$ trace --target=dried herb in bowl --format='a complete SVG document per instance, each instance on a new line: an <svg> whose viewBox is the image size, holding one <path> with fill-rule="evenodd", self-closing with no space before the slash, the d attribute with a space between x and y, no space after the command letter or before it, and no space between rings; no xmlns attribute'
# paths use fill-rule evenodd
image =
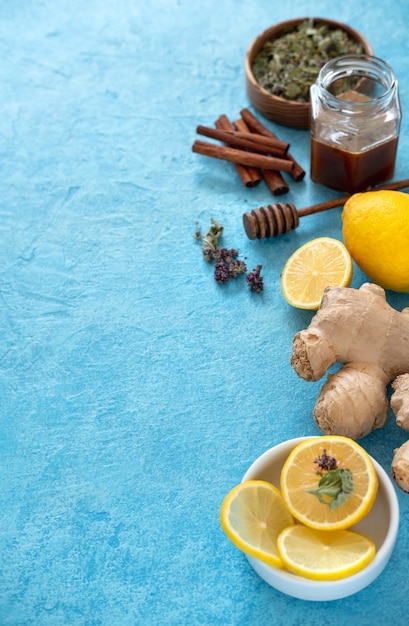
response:
<svg viewBox="0 0 409 626"><path fill-rule="evenodd" d="M342 28L335 28L326 23L316 22L312 19L306 19L289 31L283 31L279 36L266 42L262 47L252 63L252 71L255 79L260 86L273 95L292 101L303 102L309 102L309 87L314 84L321 68L329 59L345 54L364 54L364 46Z"/></svg>

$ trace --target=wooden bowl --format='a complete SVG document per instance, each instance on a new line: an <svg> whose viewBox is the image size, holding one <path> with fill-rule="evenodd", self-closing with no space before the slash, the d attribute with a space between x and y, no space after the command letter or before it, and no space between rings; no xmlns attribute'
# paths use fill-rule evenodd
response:
<svg viewBox="0 0 409 626"><path fill-rule="evenodd" d="M266 42L294 29L302 22L309 18L297 18L277 23L257 36L248 49L245 60L245 69L246 91L252 105L265 117L286 126L303 129L309 128L310 122L310 102L298 102L289 100L273 95L258 84L251 69L255 58ZM314 18L314 24L326 24L333 28L341 28L364 47L364 54L373 55L373 51L368 41L358 32L344 23L322 18Z"/></svg>

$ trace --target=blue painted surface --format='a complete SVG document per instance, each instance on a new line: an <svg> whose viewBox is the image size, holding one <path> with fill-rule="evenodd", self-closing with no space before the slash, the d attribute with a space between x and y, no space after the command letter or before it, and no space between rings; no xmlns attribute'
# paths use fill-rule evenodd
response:
<svg viewBox="0 0 409 626"><path fill-rule="evenodd" d="M368 36L376 54L391 64L398 75L404 115L395 178L407 178L409 157L407 43L408 2L399 0L383 3L323 0L287 2L210 0L203 4L182 0L59 0L11 0L0 3L1 96L0 137L0 329L0 507L0 626L263 625L361 624L405 623L409 604L405 582L409 553L409 496L399 493L402 519L397 545L387 569L371 587L347 599L329 603L308 603L282 595L264 583L222 533L217 517L222 498L240 479L251 462L273 444L292 437L317 433L311 416L320 383L308 384L297 378L289 364L293 333L309 324L311 313L294 310L283 301L278 280L285 260L302 243L319 235L341 237L340 209L304 219L298 230L272 241L248 241L241 224L242 212L273 201L265 186L244 189L230 164L191 154L197 124L211 125L222 112L234 119L248 102L244 87L243 64L246 49L255 36L276 21L310 14L344 20ZM225 226L224 244L237 247L251 267L262 263L266 291L257 297L243 283L217 286L193 236L197 221L206 230L213 216ZM365 438L363 445L389 471L393 450L407 438L390 417L387 426ZM333 192L313 185L308 176L284 198L300 208L334 196ZM309 169L308 133L268 124L281 138L290 142L293 155ZM388 301L399 309L409 305L409 296L388 293ZM352 286L359 286L366 278L356 269Z"/></svg>

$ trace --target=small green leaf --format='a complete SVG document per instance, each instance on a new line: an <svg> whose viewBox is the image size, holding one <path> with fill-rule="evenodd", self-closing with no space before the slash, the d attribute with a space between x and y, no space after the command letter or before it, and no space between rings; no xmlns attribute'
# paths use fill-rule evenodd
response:
<svg viewBox="0 0 409 626"><path fill-rule="evenodd" d="M213 252L217 250L219 246L219 239L223 233L223 226L216 221L212 217L211 222L211 226L207 232L203 239L204 246L208 247Z"/></svg>
<svg viewBox="0 0 409 626"><path fill-rule="evenodd" d="M293 83L289 83L287 86L286 93L287 98L291 100L296 99L299 95L301 93L301 89L300 88L297 84Z"/></svg>
<svg viewBox="0 0 409 626"><path fill-rule="evenodd" d="M330 510L334 510L346 502L349 497L353 492L353 475L351 471L347 469L334 469L328 471L322 475L317 489L313 490L308 490L308 492L317 497L321 503L329 506Z"/></svg>

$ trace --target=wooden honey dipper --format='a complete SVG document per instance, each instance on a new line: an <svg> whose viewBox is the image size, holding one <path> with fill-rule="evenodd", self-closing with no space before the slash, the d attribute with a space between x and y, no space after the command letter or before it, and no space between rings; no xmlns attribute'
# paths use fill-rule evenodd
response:
<svg viewBox="0 0 409 626"><path fill-rule="evenodd" d="M274 237L288 232L298 227L300 218L312 214L325 211L343 205L352 195L346 195L341 197L298 210L293 203L279 203L266 205L243 214L243 222L244 228L249 239L261 239ZM409 187L409 179L398 181L382 186L369 188L365 191L390 190L398 190Z"/></svg>

